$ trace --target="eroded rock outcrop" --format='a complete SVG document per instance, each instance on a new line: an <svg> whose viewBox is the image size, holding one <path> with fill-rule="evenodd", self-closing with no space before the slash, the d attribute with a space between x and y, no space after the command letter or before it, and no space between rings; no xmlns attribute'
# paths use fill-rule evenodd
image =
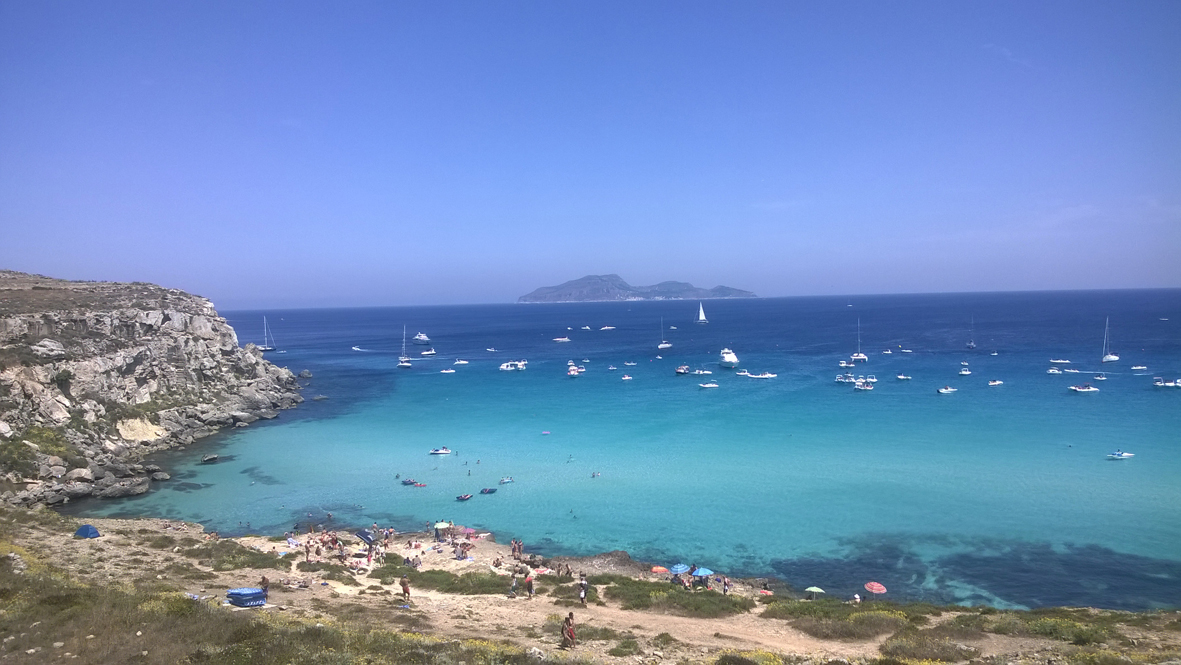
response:
<svg viewBox="0 0 1181 665"><path fill-rule="evenodd" d="M14 504L57 503L84 496L122 497L147 491L151 472L138 463L146 453L186 444L227 427L243 427L261 418L271 418L303 401L293 372L268 362L254 345L239 346L236 334L207 299L180 291L142 283L73 282L0 270L0 466L10 482L26 483L22 492L6 492L2 499Z"/></svg>

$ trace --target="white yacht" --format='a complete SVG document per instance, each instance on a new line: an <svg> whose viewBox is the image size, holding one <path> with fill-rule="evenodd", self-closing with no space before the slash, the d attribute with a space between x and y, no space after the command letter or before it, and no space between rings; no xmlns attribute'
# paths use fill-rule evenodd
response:
<svg viewBox="0 0 1181 665"><path fill-rule="evenodd" d="M911 380L912 377L908 375L904 374L899 374L895 377L899 380Z"/></svg>
<svg viewBox="0 0 1181 665"><path fill-rule="evenodd" d="M847 383L855 383L856 379L853 374L849 373L843 374L838 374L835 379L836 382Z"/></svg>
<svg viewBox="0 0 1181 665"><path fill-rule="evenodd" d="M661 332L662 339L657 348L661 350L673 347L671 343L664 339L664 333L663 318L661 318Z"/></svg>
<svg viewBox="0 0 1181 665"><path fill-rule="evenodd" d="M592 330L590 326L582 326L581 329L584 330Z"/></svg>
<svg viewBox="0 0 1181 665"><path fill-rule="evenodd" d="M264 352L272 351L275 349L274 344L275 344L273 335L270 331L266 317L263 317L264 336L263 343L255 346L259 351Z"/></svg>
<svg viewBox="0 0 1181 665"><path fill-rule="evenodd" d="M1092 378L1097 381L1102 381L1107 379L1107 378L1103 372L1099 372Z"/></svg>
<svg viewBox="0 0 1181 665"><path fill-rule="evenodd" d="M456 359L453 364L456 365L465 365L469 364L469 361L464 360L460 359Z"/></svg>
<svg viewBox="0 0 1181 665"><path fill-rule="evenodd" d="M964 367L959 370L959 375L964 376L972 375L970 374L972 373L969 368L965 367Z"/></svg>
<svg viewBox="0 0 1181 665"><path fill-rule="evenodd" d="M567 336L557 338L553 338L554 343L555 342L569 342L571 341L569 337Z"/></svg>
<svg viewBox="0 0 1181 665"><path fill-rule="evenodd" d="M447 368L447 369L440 370L440 373L447 374L453 374L457 371L451 368Z"/></svg>
<svg viewBox="0 0 1181 665"><path fill-rule="evenodd" d="M1056 364L1070 364L1071 362L1070 360L1064 359L1050 359L1050 362Z"/></svg>
<svg viewBox="0 0 1181 665"><path fill-rule="evenodd" d="M900 349L900 353L912 353L914 352L910 349Z"/></svg>
<svg viewBox="0 0 1181 665"><path fill-rule="evenodd" d="M871 374L867 376L866 376L864 380L865 382L872 383L876 383L878 380L875 375Z"/></svg>
<svg viewBox="0 0 1181 665"><path fill-rule="evenodd" d="M748 378L759 379L767 379L776 378L778 374L767 372L763 372L759 374L747 374Z"/></svg>
<svg viewBox="0 0 1181 665"><path fill-rule="evenodd" d="M626 366L635 366L638 364L635 362L629 361L625 361L624 364Z"/></svg>
<svg viewBox="0 0 1181 665"><path fill-rule="evenodd" d="M616 371L617 369L617 367L613 365L610 365L607 369L610 371Z"/></svg>
<svg viewBox="0 0 1181 665"><path fill-rule="evenodd" d="M884 355L889 355L893 353L892 350L888 349L886 349L882 351L883 356Z"/></svg>
<svg viewBox="0 0 1181 665"><path fill-rule="evenodd" d="M849 357L853 361L867 362L868 358L861 350L860 323L859 316L857 322L857 333L858 343L857 352Z"/></svg>
<svg viewBox="0 0 1181 665"><path fill-rule="evenodd" d="M961 361L961 365L963 366L967 366L970 364L966 361Z"/></svg>
<svg viewBox="0 0 1181 665"><path fill-rule="evenodd" d="M430 345L431 341L429 337L425 334L419 331L412 339L414 344L425 345Z"/></svg>
<svg viewBox="0 0 1181 665"><path fill-rule="evenodd" d="M739 365L739 360L734 352L728 348L723 348L720 353L720 358L719 365L725 368L735 368Z"/></svg>
<svg viewBox="0 0 1181 665"><path fill-rule="evenodd" d="M488 352L492 352L493 353L498 352L496 351L498 350L493 347L490 347L486 348L487 353Z"/></svg>
<svg viewBox="0 0 1181 665"><path fill-rule="evenodd" d="M999 380L992 380L988 381L988 386L998 386L1003 385L1003 381Z"/></svg>
<svg viewBox="0 0 1181 665"><path fill-rule="evenodd" d="M675 373L679 375L685 375L689 374L690 370L689 365L682 365L675 368Z"/></svg>
<svg viewBox="0 0 1181 665"><path fill-rule="evenodd" d="M952 393L957 392L958 389L949 386L945 386L945 387L937 389L937 392L941 394L948 394Z"/></svg>
<svg viewBox="0 0 1181 665"><path fill-rule="evenodd" d="M1067 368L1062 371L1065 373L1080 373L1080 370L1076 369Z"/></svg>
<svg viewBox="0 0 1181 665"><path fill-rule="evenodd" d="M601 331L605 331L617 329L613 326L606 325L608 326L604 326L599 329Z"/></svg>
<svg viewBox="0 0 1181 665"><path fill-rule="evenodd" d="M401 355L397 367L402 368L408 368L412 367L411 363L411 359L406 352L406 329L404 325Z"/></svg>
<svg viewBox="0 0 1181 665"><path fill-rule="evenodd" d="M851 368L855 366L855 361L851 360L843 360L843 359L839 361L839 367L846 368Z"/></svg>
<svg viewBox="0 0 1181 665"><path fill-rule="evenodd" d="M858 381L854 383L854 390L868 391L874 389L874 384L869 382L863 381Z"/></svg>
<svg viewBox="0 0 1181 665"><path fill-rule="evenodd" d="M703 306L699 301L699 311L697 319L695 319L695 323L700 324L708 324L708 319L707 321L704 311Z"/></svg>
<svg viewBox="0 0 1181 665"><path fill-rule="evenodd" d="M577 377L580 373L577 366L570 365L567 371L567 376L572 377Z"/></svg>
<svg viewBox="0 0 1181 665"><path fill-rule="evenodd" d="M1141 365L1131 366L1131 370L1136 371L1143 371L1149 369L1145 366Z"/></svg>
<svg viewBox="0 0 1181 665"><path fill-rule="evenodd" d="M700 383L699 386L703 389L718 388L719 384L713 381L705 383Z"/></svg>
<svg viewBox="0 0 1181 665"><path fill-rule="evenodd" d="M432 348L427 349L421 352L420 353L421 356L434 356L437 352Z"/></svg>
<svg viewBox="0 0 1181 665"><path fill-rule="evenodd" d="M1103 348L1103 353L1101 361L1103 363L1114 362L1120 360L1119 356L1111 352L1109 346L1109 316L1105 323L1105 330Z"/></svg>
<svg viewBox="0 0 1181 665"><path fill-rule="evenodd" d="M1127 459L1135 456L1134 454L1122 451L1117 449L1116 451L1107 455L1108 460L1118 460Z"/></svg>
<svg viewBox="0 0 1181 665"><path fill-rule="evenodd" d="M692 374L697 375L711 375L712 371L701 369L697 369L692 372Z"/></svg>
<svg viewBox="0 0 1181 665"><path fill-rule="evenodd" d="M1069 386L1069 389L1073 391L1082 393L1083 392L1089 393L1090 392L1099 392L1099 389L1095 387L1088 383L1085 383L1081 385L1077 385Z"/></svg>
<svg viewBox="0 0 1181 665"><path fill-rule="evenodd" d="M743 369L736 372L736 376L749 376L750 374L748 370Z"/></svg>
<svg viewBox="0 0 1181 665"><path fill-rule="evenodd" d="M1056 367L1052 367L1047 370L1047 374L1063 374L1062 370L1061 370Z"/></svg>
<svg viewBox="0 0 1181 665"><path fill-rule="evenodd" d="M633 380L633 376L632 378L631 376L626 374L621 377L621 380L626 381L628 381Z"/></svg>
<svg viewBox="0 0 1181 665"><path fill-rule="evenodd" d="M1167 381L1162 377L1154 377L1153 384L1156 387L1181 387L1181 379L1171 381Z"/></svg>
<svg viewBox="0 0 1181 665"><path fill-rule="evenodd" d="M527 360L519 360L517 361L509 361L501 364L499 368L502 371L524 371L527 367Z"/></svg>

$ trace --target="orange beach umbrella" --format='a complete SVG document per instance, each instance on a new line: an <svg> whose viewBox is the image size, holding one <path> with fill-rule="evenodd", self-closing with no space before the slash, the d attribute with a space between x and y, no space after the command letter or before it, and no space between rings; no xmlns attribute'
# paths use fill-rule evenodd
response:
<svg viewBox="0 0 1181 665"><path fill-rule="evenodd" d="M651 573L667 573L670 571L666 567L660 566L655 566L651 568Z"/></svg>

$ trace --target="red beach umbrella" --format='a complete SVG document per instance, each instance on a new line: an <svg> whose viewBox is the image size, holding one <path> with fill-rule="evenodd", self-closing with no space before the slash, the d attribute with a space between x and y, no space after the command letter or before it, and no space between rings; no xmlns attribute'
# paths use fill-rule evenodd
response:
<svg viewBox="0 0 1181 665"><path fill-rule="evenodd" d="M864 587L867 590L876 595L886 593L887 589L882 584L872 581L865 584Z"/></svg>
<svg viewBox="0 0 1181 665"><path fill-rule="evenodd" d="M660 566L655 566L650 569L652 573L667 573L670 571L666 567Z"/></svg>

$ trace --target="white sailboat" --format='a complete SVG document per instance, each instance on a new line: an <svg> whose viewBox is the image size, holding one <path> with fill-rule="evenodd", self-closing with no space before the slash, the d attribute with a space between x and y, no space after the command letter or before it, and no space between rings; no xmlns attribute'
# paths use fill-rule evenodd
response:
<svg viewBox="0 0 1181 665"><path fill-rule="evenodd" d="M262 344L256 346L260 352L264 352L273 351L275 348L273 334L270 333L266 317L263 317L264 331L264 338Z"/></svg>
<svg viewBox="0 0 1181 665"><path fill-rule="evenodd" d="M969 340L966 345L966 349L975 349L977 345L974 340L974 315L971 320L970 336Z"/></svg>
<svg viewBox="0 0 1181 665"><path fill-rule="evenodd" d="M402 346L402 350L397 367L402 368L408 368L412 367L410 360L412 359L406 355L406 327L404 326Z"/></svg>
<svg viewBox="0 0 1181 665"><path fill-rule="evenodd" d="M1102 363L1115 362L1121 358L1117 355L1110 352L1109 345L1109 335L1108 331L1109 327L1109 317L1107 317L1105 324L1105 332L1104 337Z"/></svg>
<svg viewBox="0 0 1181 665"><path fill-rule="evenodd" d="M663 319L661 316L661 326L660 324L662 340L659 344L657 348L662 350L673 347L671 343L664 339L664 332Z"/></svg>
<svg viewBox="0 0 1181 665"><path fill-rule="evenodd" d="M867 362L868 358L861 350L860 323L859 316L857 322L857 329L858 345L857 352L850 357L852 361Z"/></svg>
<svg viewBox="0 0 1181 665"><path fill-rule="evenodd" d="M699 301L699 311L697 319L694 321L698 324L707 324L708 322L704 313L703 305Z"/></svg>

